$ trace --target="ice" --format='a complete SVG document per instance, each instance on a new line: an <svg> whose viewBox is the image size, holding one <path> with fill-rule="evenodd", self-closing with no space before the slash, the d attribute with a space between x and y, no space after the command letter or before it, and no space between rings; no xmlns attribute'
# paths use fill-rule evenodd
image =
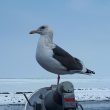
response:
<svg viewBox="0 0 110 110"><path fill-rule="evenodd" d="M79 88L81 89L76 89L75 91L76 99L79 101L84 101L91 100L98 101L101 100L99 101L106 100L110 100L110 89L105 89L91 88L81 88L83 89Z"/></svg>
<svg viewBox="0 0 110 110"><path fill-rule="evenodd" d="M25 104L26 101L23 95L21 94L17 94L17 92L33 92L43 87L46 87L51 85L52 84L56 84L56 79L0 79L0 105L5 104ZM110 89L109 84L110 86L110 81L106 79L101 80L97 79L62 79L61 82L64 81L70 81L74 84L76 100L80 101L91 100L110 100ZM25 94L29 97L32 93L27 93Z"/></svg>

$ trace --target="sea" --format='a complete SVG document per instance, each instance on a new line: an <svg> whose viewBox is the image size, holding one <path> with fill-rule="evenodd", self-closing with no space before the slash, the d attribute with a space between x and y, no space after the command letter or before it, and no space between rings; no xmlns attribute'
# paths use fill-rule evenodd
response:
<svg viewBox="0 0 110 110"><path fill-rule="evenodd" d="M51 84L55 84L56 82L56 78L55 80L51 79L41 79L43 80L35 79L0 79L0 92L2 93L7 92L11 92L13 93L23 91L21 92L31 91L33 92L38 89L46 86L50 86ZM110 88L110 81L106 79L101 80L97 79L83 79L85 80L79 79L68 79L68 81L72 82L76 88ZM110 110L110 101L84 101L79 103L83 105L84 110ZM25 106L24 104L0 104L0 110L24 110ZM64 81L66 80L62 80L60 81Z"/></svg>
<svg viewBox="0 0 110 110"><path fill-rule="evenodd" d="M80 102L80 103L83 107L84 110L110 110L110 101L86 101L84 102ZM0 110L25 110L25 105L23 104L11 104L7 105L0 105ZM79 110L81 110L80 107Z"/></svg>

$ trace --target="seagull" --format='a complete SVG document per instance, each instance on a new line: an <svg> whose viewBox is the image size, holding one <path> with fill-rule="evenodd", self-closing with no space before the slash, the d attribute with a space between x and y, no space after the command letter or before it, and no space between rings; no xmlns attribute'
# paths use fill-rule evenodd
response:
<svg viewBox="0 0 110 110"><path fill-rule="evenodd" d="M95 72L90 70L87 68L85 66L82 61L75 57L74 57L67 52L63 49L57 45L53 42L53 32L51 28L47 25L43 25L38 28L38 29L33 30L28 34L40 34L40 39L39 37L36 53L36 59L39 64L45 69L50 72L54 73L58 75L57 80L57 84L59 84L60 79L60 75L71 74L77 73L89 75L91 74L95 74Z"/></svg>

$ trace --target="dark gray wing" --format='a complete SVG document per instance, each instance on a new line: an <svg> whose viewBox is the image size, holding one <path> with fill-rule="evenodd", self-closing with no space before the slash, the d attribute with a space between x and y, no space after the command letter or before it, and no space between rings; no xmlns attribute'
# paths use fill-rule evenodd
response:
<svg viewBox="0 0 110 110"><path fill-rule="evenodd" d="M54 52L53 57L60 62L63 66L67 68L67 71L74 70L82 70L83 67L81 63L80 64L80 60L74 57L73 57L67 52L63 49L56 45L56 46L53 50L53 54Z"/></svg>

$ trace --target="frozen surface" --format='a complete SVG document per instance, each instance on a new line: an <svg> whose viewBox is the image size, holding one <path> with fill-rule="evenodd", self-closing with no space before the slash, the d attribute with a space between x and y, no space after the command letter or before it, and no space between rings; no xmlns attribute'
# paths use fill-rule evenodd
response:
<svg viewBox="0 0 110 110"><path fill-rule="evenodd" d="M91 89L87 88L89 89L85 88L87 89L83 88L80 88L82 89L75 89L75 92L76 100L80 101L84 101L87 100L85 101L90 100L88 101L93 100L101 101L104 100L110 100L110 89L96 89L98 88ZM26 101L23 95L21 94L11 93L5 94L7 93L3 94L0 94L0 102L1 106L3 104L25 104ZM32 93L27 93L25 94L29 97Z"/></svg>
<svg viewBox="0 0 110 110"><path fill-rule="evenodd" d="M110 100L110 89L105 89L91 88L79 88L81 89L76 89L75 92L76 99L79 101L90 100L99 100L97 101L101 100L99 101L106 100Z"/></svg>
<svg viewBox="0 0 110 110"><path fill-rule="evenodd" d="M52 84L56 84L56 79L0 79L0 105L5 104L25 104L26 101L23 95L21 94L16 94L16 92L34 92L34 91L46 86L50 86ZM105 79L101 80L97 79L68 79L64 79L61 81L66 81L66 80L70 81L74 84L76 100L80 101L91 100L100 100L98 101L105 100L110 100L110 84L109 80ZM27 93L28 98L32 93Z"/></svg>
<svg viewBox="0 0 110 110"><path fill-rule="evenodd" d="M81 103L84 109L85 110L110 110L110 101L87 101L85 102L80 102L80 105ZM0 105L0 110L24 110L24 104L8 104L10 105L6 104L8 105Z"/></svg>
<svg viewBox="0 0 110 110"><path fill-rule="evenodd" d="M57 80L55 79L0 79L0 92L9 92L24 91L34 91L42 87L49 86L52 84L56 84ZM102 88L100 89L106 88L110 89L110 79L61 79L61 83L63 81L69 81L73 83L75 88Z"/></svg>

